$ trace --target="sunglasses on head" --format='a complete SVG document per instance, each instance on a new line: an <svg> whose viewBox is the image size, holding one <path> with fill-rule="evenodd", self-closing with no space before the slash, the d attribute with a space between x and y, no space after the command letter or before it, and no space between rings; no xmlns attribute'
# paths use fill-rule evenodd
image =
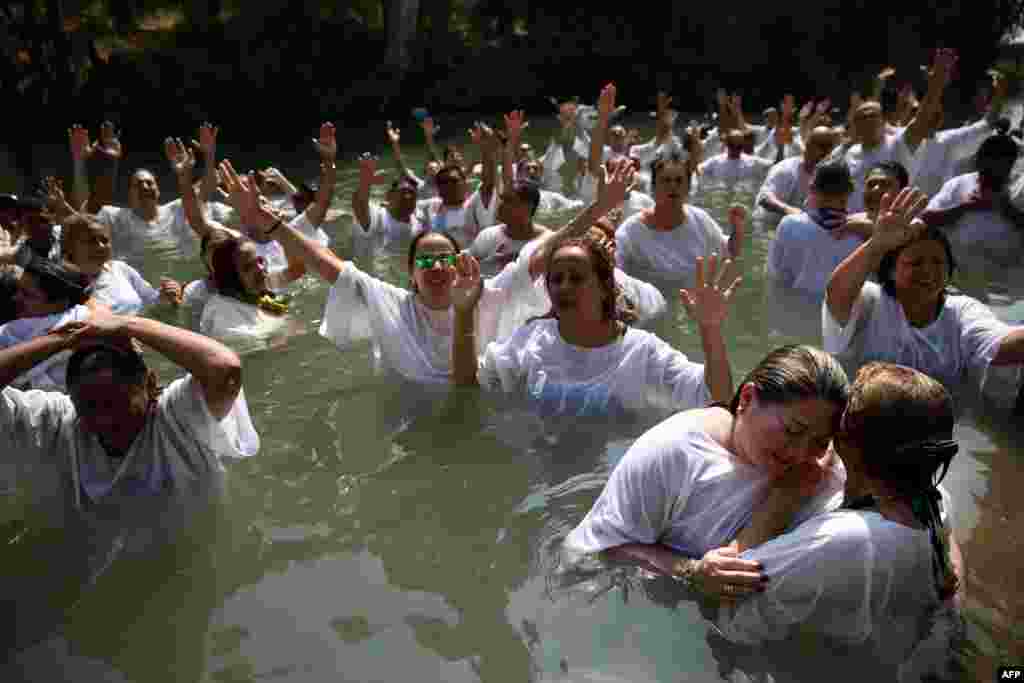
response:
<svg viewBox="0 0 1024 683"><path fill-rule="evenodd" d="M432 254L430 255L424 255L415 257L414 262L416 267L423 269L431 269L438 262L442 262L448 266L455 266L457 258L456 254Z"/></svg>

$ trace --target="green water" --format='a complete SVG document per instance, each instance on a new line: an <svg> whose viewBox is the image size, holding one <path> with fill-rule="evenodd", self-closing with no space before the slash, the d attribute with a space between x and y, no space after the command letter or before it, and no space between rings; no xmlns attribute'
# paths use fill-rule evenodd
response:
<svg viewBox="0 0 1024 683"><path fill-rule="evenodd" d="M299 286L291 315L303 325L278 346L246 352L244 383L262 447L258 457L230 465L227 503L195 524L187 542L121 572L115 564L70 614L59 652L84 679L99 659L126 672L132 680L281 681L709 681L720 680L707 626L694 602L660 599L658 585L622 569L572 581L558 570L558 545L596 500L609 471L644 425L544 424L495 400L387 384L373 375L367 346L340 351L316 333L328 286L308 277ZM1021 632L1024 597L1014 578L1024 574L1023 507L1024 467L1017 427L997 410L973 410L960 427L961 449L945 482L957 503L955 523L966 553L971 647L964 657L972 679L991 681L991 666L1022 662ZM726 333L736 380L775 346L796 341L820 344L820 308L768 291L762 271L771 233L753 230L739 264L744 280L735 297ZM223 144L221 152L243 167L272 159L296 181L316 171L304 150ZM651 328L693 359L703 359L695 328L672 295L672 309ZM185 281L201 274L199 264L152 262L143 269L151 281L169 274ZM358 172L351 161L341 164L335 206L346 211ZM351 222L346 218L328 227L336 252L348 257ZM723 225L724 208L736 198L751 203L751 194L714 194L708 207ZM422 168L423 150L407 140L419 136L407 130L404 150L414 170ZM544 127L538 122L527 131L536 150L546 147ZM152 358L164 383L178 374L168 362ZM401 263L384 269L386 279L405 285ZM348 158L363 150L371 137L350 139ZM164 195L173 195L173 180L162 171ZM556 227L564 216L540 216L540 221ZM53 588L44 597L60 606L63 597ZM179 320L172 312L159 311L162 320Z"/></svg>

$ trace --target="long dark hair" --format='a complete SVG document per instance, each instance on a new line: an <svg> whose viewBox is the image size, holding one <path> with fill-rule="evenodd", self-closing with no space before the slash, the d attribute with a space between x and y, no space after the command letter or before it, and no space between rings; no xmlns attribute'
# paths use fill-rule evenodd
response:
<svg viewBox="0 0 1024 683"><path fill-rule="evenodd" d="M244 239L230 237L215 244L211 243L212 253L211 263L213 267L212 279L219 294L245 301L252 297L245 289L238 272L237 265L237 258Z"/></svg>
<svg viewBox="0 0 1024 683"><path fill-rule="evenodd" d="M958 590L958 581L950 562L939 506L941 495L937 488L959 448L953 438L955 419L953 399L941 383L916 370L891 363L873 362L861 368L852 387L848 404L842 419L842 439L858 448L865 475L886 483L897 497L908 501L916 519L928 530L934 553L933 569L937 589L941 597L948 597Z"/></svg>
<svg viewBox="0 0 1024 683"><path fill-rule="evenodd" d="M50 302L67 301L69 307L76 305L84 304L89 298L89 284L87 276L71 263L58 264L33 253L23 269L34 277L40 288L47 296Z"/></svg>
<svg viewBox="0 0 1024 683"><path fill-rule="evenodd" d="M557 240L547 249L545 269L545 285L547 286L555 254L562 248L577 246L587 251L591 258L595 275L602 288L608 296L602 310L604 320L618 321L627 325L637 322L638 316L632 304L615 281L615 266L614 247L605 236L602 228L592 228L581 237L564 237ZM553 305L547 314L528 319L527 324L537 320L559 318Z"/></svg>

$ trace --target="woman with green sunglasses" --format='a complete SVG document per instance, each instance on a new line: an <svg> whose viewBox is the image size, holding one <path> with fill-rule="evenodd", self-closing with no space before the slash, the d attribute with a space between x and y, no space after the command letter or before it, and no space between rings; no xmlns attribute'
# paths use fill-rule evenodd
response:
<svg viewBox="0 0 1024 683"><path fill-rule="evenodd" d="M411 282L408 290L373 277L282 222L260 202L258 192L246 177L239 177L228 161L221 165L225 180L246 225L256 226L281 244L290 260L300 260L332 285L319 332L341 347L360 340L372 339L378 363L405 379L425 383L449 383L451 378L454 320L451 296L457 280L456 258L462 249L456 239L446 232L427 231L416 236L409 248L407 263ZM526 261L512 264L496 276L484 282L474 326L474 345L480 353L488 343L505 337L529 317L540 313ZM573 221L589 226L620 201L629 181L624 173L607 179L604 195Z"/></svg>

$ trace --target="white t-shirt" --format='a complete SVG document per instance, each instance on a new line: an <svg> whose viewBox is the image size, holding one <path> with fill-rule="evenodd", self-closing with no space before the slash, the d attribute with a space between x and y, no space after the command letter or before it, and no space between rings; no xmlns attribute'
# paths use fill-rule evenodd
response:
<svg viewBox="0 0 1024 683"><path fill-rule="evenodd" d="M228 224L233 218L235 213L232 207L221 202L215 201L203 202L203 207L204 213L208 219L211 219L221 224Z"/></svg>
<svg viewBox="0 0 1024 683"><path fill-rule="evenodd" d="M520 240L510 238L507 234L505 224L498 224L485 229L480 232L467 250L471 254L480 261L481 272L485 277L493 275L501 271L504 267L518 258L521 249L535 238Z"/></svg>
<svg viewBox="0 0 1024 683"><path fill-rule="evenodd" d="M985 119L971 125L937 132L922 142L914 156L915 173L911 178L911 184L924 192L930 197L938 193L944 184L954 176L954 167L962 160L974 155L984 140L993 130Z"/></svg>
<svg viewBox="0 0 1024 683"><path fill-rule="evenodd" d="M97 215L97 219L110 227L114 254L117 258L136 264L140 263L147 250L158 249L162 255L180 256L191 256L197 253L199 240L187 221L181 199L158 206L156 219L152 222L145 221L129 207L103 206Z"/></svg>
<svg viewBox="0 0 1024 683"><path fill-rule="evenodd" d="M424 230L417 214L413 212L410 222L399 221L393 217L384 206L371 206L369 212L370 226L363 226L356 221L356 229L352 230L354 251L362 257L370 257L380 249L392 254L404 254L413 238Z"/></svg>
<svg viewBox="0 0 1024 683"><path fill-rule="evenodd" d="M964 213L957 222L945 228L958 260L967 261L980 258L1001 265L1010 265L1019 262L1024 241L1024 227L1019 228L995 210L972 210ZM929 202L927 210L939 210L951 208L965 202L978 187L978 172L954 177L944 184L938 194ZM1020 196L1011 199L1020 207Z"/></svg>
<svg viewBox="0 0 1024 683"><path fill-rule="evenodd" d="M848 213L857 213L865 210L863 198L865 181L868 171L878 163L894 161L901 163L912 178L915 171L912 154L904 140L905 129L899 129L897 133L885 136L883 142L876 147L866 151L860 143L847 148L840 146L829 158L833 160L843 158L847 162L854 184L854 190L848 201Z"/></svg>
<svg viewBox="0 0 1024 683"><path fill-rule="evenodd" d="M0 325L0 348L6 348L35 338L71 322L82 322L90 317L91 311L84 305L77 305L65 311L45 316L16 319ZM60 352L37 364L14 380L10 385L18 388L54 391L64 391L66 387L66 367L72 351L68 350Z"/></svg>
<svg viewBox="0 0 1024 683"><path fill-rule="evenodd" d="M496 216L498 202L497 191L492 191L490 206L485 205L479 191L475 191L466 199L461 207L452 209L444 206L441 197L418 201L416 213L419 224L430 230L438 232L447 232L457 239L461 247L470 244L481 230L497 223Z"/></svg>
<svg viewBox="0 0 1024 683"><path fill-rule="evenodd" d="M427 383L447 383L451 381L451 345L454 319L452 309L434 310L424 306L414 292L397 287L367 274L350 262L346 262L329 293L319 333L342 348L356 341L370 339L375 347L375 356L385 368L408 380ZM511 324L521 324L527 315L535 314L536 306L527 263L512 263L496 277L485 280L476 315L476 349L478 354L492 341L511 333Z"/></svg>
<svg viewBox="0 0 1024 683"><path fill-rule="evenodd" d="M656 203L650 195L634 189L629 192L621 208L623 213L623 220L627 219L645 210L652 209ZM584 205L596 201L597 195L597 183L593 176L588 173L577 178L578 195Z"/></svg>
<svg viewBox="0 0 1024 683"><path fill-rule="evenodd" d="M782 219L784 215L766 209L761 206L761 199L770 192L778 200L790 206L802 208L807 198L812 175L805 170L802 156L788 158L773 166L769 172L756 197L752 220L768 228L777 226Z"/></svg>
<svg viewBox="0 0 1024 683"><path fill-rule="evenodd" d="M199 384L188 374L161 390L156 407L122 459L110 458L96 436L83 430L69 396L54 392L34 391L24 392L7 386L0 395L0 452L4 452L2 489L6 495L22 496L30 504L44 503L58 507L70 507L83 512L111 506L124 517L137 502L168 497L184 497L219 484L222 457L251 457L259 450L259 437L254 429L243 393L239 395L226 418L218 421L211 414Z"/></svg>
<svg viewBox="0 0 1024 683"><path fill-rule="evenodd" d="M721 154L708 159L700 164L700 183L702 188L713 184L719 184L731 187L741 183L760 185L774 162L752 155L742 153L738 159L730 159L727 154Z"/></svg>
<svg viewBox="0 0 1024 683"><path fill-rule="evenodd" d="M481 387L524 395L541 415L559 415L624 417L652 412L667 414L674 411L703 406L710 402L710 393L705 382L703 365L689 361L686 356L650 332L629 328L620 339L599 348L581 348L566 343L559 334L557 319L543 319L523 326L507 340L489 344L480 361L478 379Z"/></svg>
<svg viewBox="0 0 1024 683"><path fill-rule="evenodd" d="M928 532L889 521L873 510L837 510L808 520L790 532L743 553L741 558L761 562L770 578L765 591L719 608L716 623L721 635L733 642L748 644L770 644L772 649L846 653L863 657L856 673L863 674L868 666L888 675L880 680L897 680L896 673L927 634L929 616L940 606L933 576L933 552ZM805 638L813 634L829 644L824 647L809 647Z"/></svg>
<svg viewBox="0 0 1024 683"><path fill-rule="evenodd" d="M689 411L671 416L641 436L616 466L600 496L581 523L566 538L567 549L581 553L594 553L629 543L662 544L686 556L699 558L710 550L724 546L749 522L753 510L767 493L772 484L772 476L758 469L740 462L703 429L699 412ZM837 507L842 503L845 469L836 457L831 473L817 494L804 503L793 525Z"/></svg>
<svg viewBox="0 0 1024 683"><path fill-rule="evenodd" d="M258 255L264 259L266 266L267 272L271 274L286 271L289 266L284 249L277 240L269 240L265 242L254 242ZM330 238L323 231L312 224L304 212L289 221L288 227L296 230L306 237L314 240L323 246L327 246ZM280 284L270 288L276 291L284 286Z"/></svg>
<svg viewBox="0 0 1024 683"><path fill-rule="evenodd" d="M938 318L923 329L910 326L899 302L884 292L879 284L866 282L853 306L847 326L840 326L828 310L827 300L822 304L824 349L857 365L873 361L884 361L908 366L931 376L950 388L960 385L969 370L985 372L998 351L1001 340L1011 329L980 302L967 296L947 296Z"/></svg>
<svg viewBox="0 0 1024 683"><path fill-rule="evenodd" d="M837 266L863 242L860 236L849 234L839 239L813 221L806 213L786 216L780 223L775 236L770 244L766 267L768 274L786 286L819 295L825 292L830 276Z"/></svg>
<svg viewBox="0 0 1024 683"><path fill-rule="evenodd" d="M156 303L160 298L160 292L154 288L132 267L123 261L113 260L108 262L93 284L91 293L94 298L110 307L113 313L127 315L136 313L146 306Z"/></svg>
<svg viewBox="0 0 1024 683"><path fill-rule="evenodd" d="M685 208L685 222L668 231L656 230L643 222L641 215L636 215L624 221L616 232L616 264L624 271L642 280L655 282L668 280L690 282L695 277L696 257L709 258L714 252L725 257L728 249L728 238L712 217L702 209L688 204Z"/></svg>
<svg viewBox="0 0 1024 683"><path fill-rule="evenodd" d="M763 141L755 147L754 155L775 164L778 157L779 150L779 146L774 137L774 129L771 129ZM783 160L795 157L802 157L804 150L804 146L800 138L798 129L794 127L792 141L785 144L783 152Z"/></svg>

